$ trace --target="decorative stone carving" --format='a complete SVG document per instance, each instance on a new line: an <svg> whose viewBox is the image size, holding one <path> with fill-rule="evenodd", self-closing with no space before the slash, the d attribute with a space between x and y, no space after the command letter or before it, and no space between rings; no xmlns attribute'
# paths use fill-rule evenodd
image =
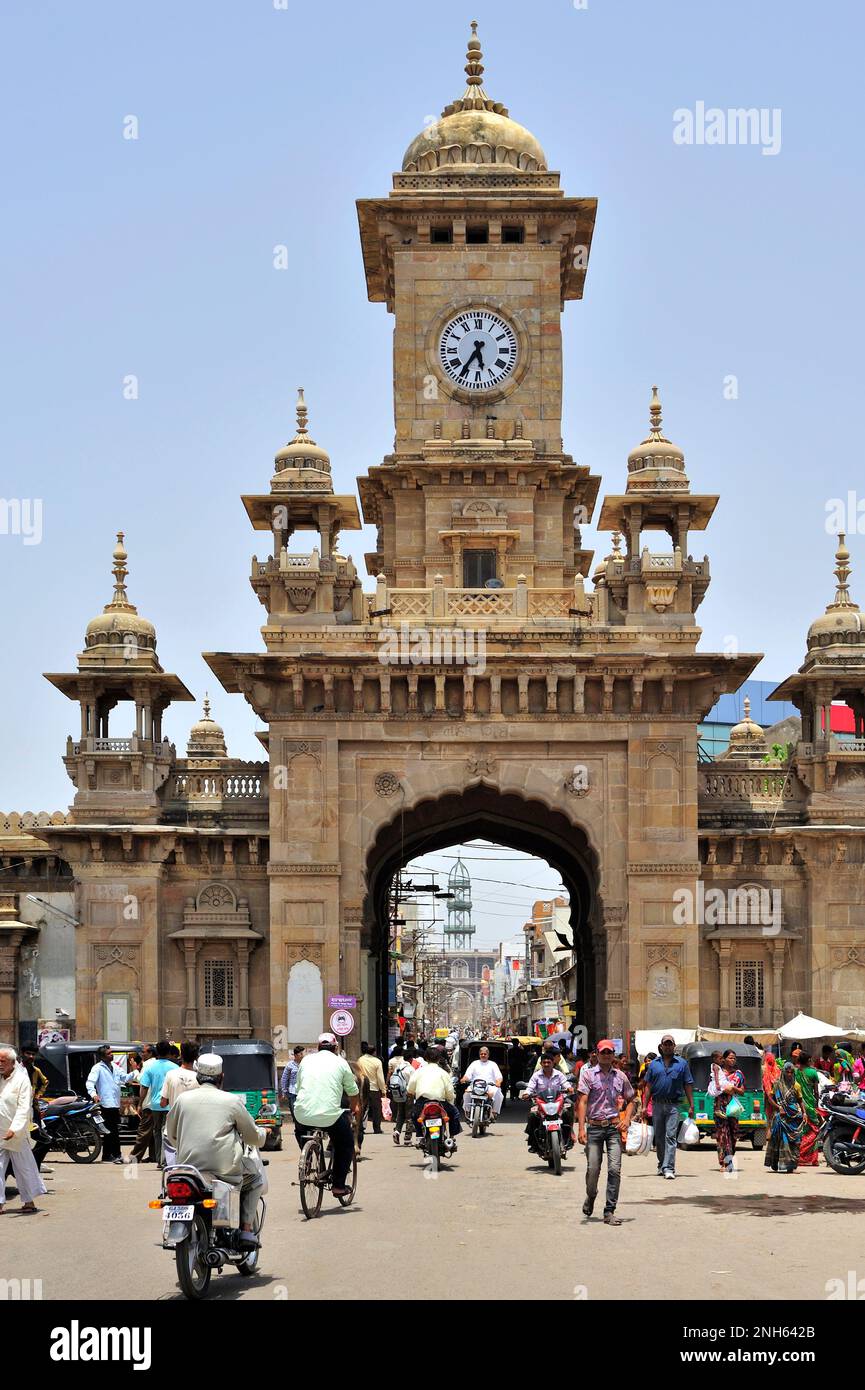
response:
<svg viewBox="0 0 865 1390"><path fill-rule="evenodd" d="M285 949L285 963L286 973L290 972L292 966L300 961L308 961L322 968L323 954L322 945L315 943L288 944Z"/></svg>
<svg viewBox="0 0 865 1390"><path fill-rule="evenodd" d="M302 613L307 610L315 595L315 585L288 585L286 591L290 602L295 610Z"/></svg>
<svg viewBox="0 0 865 1390"><path fill-rule="evenodd" d="M376 794L381 797L390 797L396 794L401 788L401 784L399 779L394 772L381 772L375 776L374 786Z"/></svg>
<svg viewBox="0 0 865 1390"><path fill-rule="evenodd" d="M466 767L469 777L490 777L495 775L497 764L495 759L488 755L479 754L469 756L466 760Z"/></svg>
<svg viewBox="0 0 865 1390"><path fill-rule="evenodd" d="M589 788L587 780L577 777L576 773L572 772L564 781L564 787L565 791L574 796L583 797L589 794Z"/></svg>

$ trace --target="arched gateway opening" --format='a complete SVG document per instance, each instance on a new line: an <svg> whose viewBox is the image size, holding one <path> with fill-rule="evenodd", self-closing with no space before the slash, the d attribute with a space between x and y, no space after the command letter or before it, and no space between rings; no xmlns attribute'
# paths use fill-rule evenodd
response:
<svg viewBox="0 0 865 1390"><path fill-rule="evenodd" d="M592 1039L604 1024L604 993L606 985L606 953L602 937L602 905L599 892L599 868L596 854L584 830L542 802L480 784L466 791L423 800L411 808L400 810L379 831L367 854L362 944L376 961L376 1013L379 1044L386 1044L388 1021L388 956L390 945L389 903L392 880L411 859L467 840L480 839L538 856L558 871L570 899L570 932L574 961L572 997L568 1000L577 1023L584 1023Z"/></svg>

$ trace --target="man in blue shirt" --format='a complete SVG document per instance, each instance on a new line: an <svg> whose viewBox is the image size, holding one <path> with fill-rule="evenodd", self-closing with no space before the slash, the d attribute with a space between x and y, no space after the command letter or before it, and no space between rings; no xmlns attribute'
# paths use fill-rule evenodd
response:
<svg viewBox="0 0 865 1390"><path fill-rule="evenodd" d="M145 1064L140 1074L140 1104L142 1109L146 1108L152 1113L153 1137L158 1165L164 1167L162 1138L165 1121L168 1111L162 1108L160 1104L162 1088L166 1075L171 1071L177 1069L177 1065L170 1057L171 1045L168 1040L162 1039L156 1044L156 1056Z"/></svg>
<svg viewBox="0 0 865 1390"><path fill-rule="evenodd" d="M102 1162L122 1163L119 1133L121 1086L127 1082L131 1074L115 1067L113 1063L113 1050L108 1044L99 1049L97 1061L89 1073L85 1084L89 1097L100 1105L103 1119L109 1133L105 1136L102 1153Z"/></svg>
<svg viewBox="0 0 865 1390"><path fill-rule="evenodd" d="M652 1105L652 1121L658 1164L658 1175L674 1180L678 1130L680 1121L679 1107L682 1097L686 1097L689 1116L694 1117L693 1080L687 1061L683 1058L675 1055L675 1039L667 1032L660 1040L660 1057L650 1063L644 1075L642 1102L644 1116L650 1100Z"/></svg>

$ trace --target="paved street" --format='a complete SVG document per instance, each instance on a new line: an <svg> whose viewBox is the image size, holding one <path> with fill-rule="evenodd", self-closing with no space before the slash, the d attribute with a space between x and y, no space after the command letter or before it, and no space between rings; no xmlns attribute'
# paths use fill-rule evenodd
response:
<svg viewBox="0 0 865 1390"><path fill-rule="evenodd" d="M494 1294L535 1299L549 1292L599 1299L664 1294L681 1298L825 1299L827 1279L865 1276L860 1216L865 1212L865 1178L842 1178L824 1166L786 1177L773 1175L749 1146L742 1152L742 1172L732 1179L720 1176L711 1147L679 1155L680 1176L674 1184L657 1178L653 1158L623 1159L622 1228L582 1219L584 1158L580 1152L558 1180L525 1151L522 1129L524 1108L506 1109L499 1124L481 1141L463 1137L455 1162L435 1180L426 1176L418 1153L393 1146L389 1131L366 1139L355 1207L344 1212L328 1194L319 1220L307 1223L299 1211L294 1139L289 1130L284 1152L270 1155L268 1213L260 1275L247 1281L230 1272L213 1281L211 1299L281 1299L287 1297L423 1297L436 1290L462 1300ZM172 1256L159 1246L160 1217L146 1206L159 1189L154 1167L125 1170L111 1165L77 1166L54 1154L45 1215L29 1219L16 1215L17 1198L11 1197L1 1224L0 1277L41 1279L43 1297L179 1299Z"/></svg>

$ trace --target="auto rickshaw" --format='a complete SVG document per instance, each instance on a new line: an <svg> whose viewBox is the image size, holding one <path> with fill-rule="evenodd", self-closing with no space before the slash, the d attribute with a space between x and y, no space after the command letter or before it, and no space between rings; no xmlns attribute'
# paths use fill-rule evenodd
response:
<svg viewBox="0 0 865 1390"><path fill-rule="evenodd" d="M723 1040L689 1043L680 1048L680 1055L688 1062L693 1078L695 1121L702 1137L714 1135L713 1098L707 1091L710 1078L712 1054L717 1051L724 1052L731 1050L736 1054L737 1065L745 1080L745 1092L739 1098L745 1111L738 1121L740 1134L750 1137L754 1150L763 1150L766 1140L766 1124L765 1101L762 1083L762 1053L758 1047L748 1044ZM687 1106L682 1104L683 1118L687 1113Z"/></svg>
<svg viewBox="0 0 865 1390"><path fill-rule="evenodd" d="M281 1150L283 1118L279 1103L274 1049L271 1043L263 1041L213 1038L201 1043L200 1053L212 1052L222 1056L224 1063L223 1089L243 1097L246 1107L258 1126L267 1129L268 1135L264 1146L265 1150Z"/></svg>
<svg viewBox="0 0 865 1390"><path fill-rule="evenodd" d="M126 1057L130 1051L140 1052L143 1044L139 1042L123 1042L107 1044L102 1040L83 1040L74 1042L58 1042L44 1043L39 1049L37 1063L48 1079L47 1099L72 1094L86 1096L86 1079L99 1058L99 1050L106 1045L111 1045L116 1062L122 1071L126 1069ZM121 1142L134 1140L140 1120L136 1109L138 1089L122 1084L121 1097L119 1135Z"/></svg>

